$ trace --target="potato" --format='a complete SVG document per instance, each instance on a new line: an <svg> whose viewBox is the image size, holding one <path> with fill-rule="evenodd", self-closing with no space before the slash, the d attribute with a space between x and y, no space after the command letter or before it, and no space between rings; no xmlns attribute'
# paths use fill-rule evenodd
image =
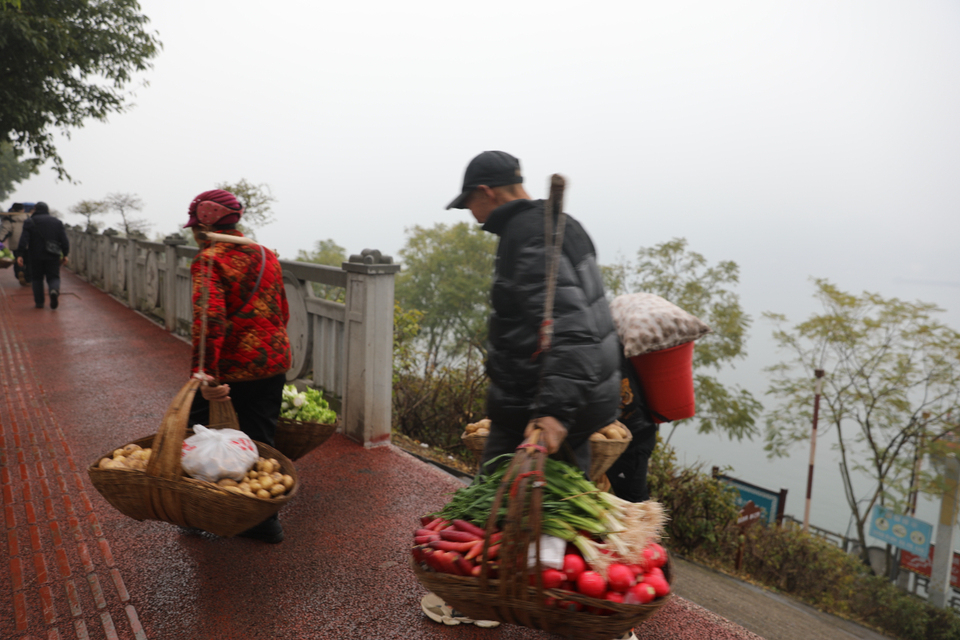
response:
<svg viewBox="0 0 960 640"><path fill-rule="evenodd" d="M256 470L252 469L246 473L247 477L251 479L255 479L258 478L258 473Z"/></svg>
<svg viewBox="0 0 960 640"><path fill-rule="evenodd" d="M283 478L283 474L279 472L272 472L271 477L275 483L282 483Z"/></svg>
<svg viewBox="0 0 960 640"><path fill-rule="evenodd" d="M238 494L244 494L244 492L237 486L224 486L221 488L223 488L227 491Z"/></svg>
<svg viewBox="0 0 960 640"><path fill-rule="evenodd" d="M240 489L245 491L249 491L249 482L245 481L243 481L238 484L238 486Z"/></svg>
<svg viewBox="0 0 960 640"><path fill-rule="evenodd" d="M123 448L119 448L115 450L114 449L112 456L115 459L120 456L124 456L125 452Z"/></svg>
<svg viewBox="0 0 960 640"><path fill-rule="evenodd" d="M104 458L99 461L98 467L104 469L111 468L113 465L113 460L110 458Z"/></svg>
<svg viewBox="0 0 960 640"><path fill-rule="evenodd" d="M270 458L269 461L274 466L273 471L277 471L281 470L282 466L278 460L274 458Z"/></svg>
<svg viewBox="0 0 960 640"><path fill-rule="evenodd" d="M285 493L286 487L281 483L276 483L271 486L269 490L270 494L274 497L280 496Z"/></svg>
<svg viewBox="0 0 960 640"><path fill-rule="evenodd" d="M135 470L145 470L146 464L142 459L136 459L128 458L127 463L128 468Z"/></svg>
<svg viewBox="0 0 960 640"><path fill-rule="evenodd" d="M119 465L125 467L127 466L127 459L125 456L121 455L122 456L115 456L114 458L114 462Z"/></svg>
<svg viewBox="0 0 960 640"><path fill-rule="evenodd" d="M294 485L294 481L291 475L284 474L282 478L282 483L285 488L289 489Z"/></svg>
<svg viewBox="0 0 960 640"><path fill-rule="evenodd" d="M475 435L482 436L488 436L489 434L489 428L484 427L479 429L475 432Z"/></svg>
<svg viewBox="0 0 960 640"><path fill-rule="evenodd" d="M148 458L152 455L152 448L144 448L143 450Z"/></svg>
<svg viewBox="0 0 960 640"><path fill-rule="evenodd" d="M230 478L222 478L216 483L223 487L237 487L238 483L234 480Z"/></svg>
<svg viewBox="0 0 960 640"><path fill-rule="evenodd" d="M271 496L270 492L263 489L260 489L260 490L256 492L256 497L264 499L269 499Z"/></svg>
<svg viewBox="0 0 960 640"><path fill-rule="evenodd" d="M589 437L589 441L606 441L607 437L599 431L592 433Z"/></svg>
<svg viewBox="0 0 960 640"><path fill-rule="evenodd" d="M255 493L262 489L263 488L261 484L258 480L254 480L249 483L250 492L251 491Z"/></svg>
<svg viewBox="0 0 960 640"><path fill-rule="evenodd" d="M128 454L143 449L139 445L133 443L124 445L123 450L128 453Z"/></svg>
<svg viewBox="0 0 960 640"><path fill-rule="evenodd" d="M275 483L272 477L268 475L264 475L259 480L261 487L266 490L270 490L270 489Z"/></svg>
<svg viewBox="0 0 960 640"><path fill-rule="evenodd" d="M465 433L470 434L475 432L482 427L479 423L471 423L465 426Z"/></svg>

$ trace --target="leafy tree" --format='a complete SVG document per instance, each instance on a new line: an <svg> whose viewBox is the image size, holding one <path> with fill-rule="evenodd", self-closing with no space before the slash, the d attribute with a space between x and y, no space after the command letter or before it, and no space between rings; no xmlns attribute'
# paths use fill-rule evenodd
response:
<svg viewBox="0 0 960 640"><path fill-rule="evenodd" d="M0 201L5 200L13 190L14 186L22 182L32 175L39 172L38 162L34 159L20 161L20 154L13 144L7 141L0 141Z"/></svg>
<svg viewBox="0 0 960 640"><path fill-rule="evenodd" d="M266 225L275 221L271 205L276 202L267 184L253 184L242 178L236 183L225 182L217 184L216 188L225 190L234 194L244 208L244 213L242 219L242 226L245 232L249 234L247 230Z"/></svg>
<svg viewBox="0 0 960 640"><path fill-rule="evenodd" d="M316 241L314 250L310 252L298 250L296 261L339 267L346 261L346 250L331 239ZM342 301L344 294L343 287L313 283L314 293L319 297L330 300Z"/></svg>
<svg viewBox="0 0 960 640"><path fill-rule="evenodd" d="M424 344L425 368L433 367L441 360L461 357L474 350L483 354L487 320L490 312L489 295L493 275L496 239L476 225L461 222L452 225L438 224L430 228L416 226L407 230L407 240L400 254L405 269L397 278L396 297L402 308L422 311L420 338Z"/></svg>
<svg viewBox="0 0 960 640"><path fill-rule="evenodd" d="M106 203L102 201L84 200L77 203L70 207L69 211L73 214L83 216L86 220L86 224L84 228L87 233L96 233L99 229L99 225L92 220L93 216L104 214L108 212Z"/></svg>
<svg viewBox="0 0 960 640"><path fill-rule="evenodd" d="M770 456L785 456L792 445L808 442L812 418L815 369L825 370L818 423L835 432L848 504L856 523L857 534L866 561L866 524L876 503L903 512L911 489L910 478L915 458L935 449L943 436L955 427L949 415L960 408L960 334L935 320L933 314L943 311L932 304L888 299L866 292L858 296L843 292L826 280L816 279L816 296L824 311L789 329L782 328L787 318L773 313L764 314L779 326L774 336L780 346L792 354L789 360L768 369L772 377L769 392L782 402L767 418L766 448ZM862 498L854 494L852 474L871 479L872 486Z"/></svg>
<svg viewBox="0 0 960 640"><path fill-rule="evenodd" d="M111 193L103 201L105 208L120 215L125 236L129 238L140 238L145 237L145 233L149 228L149 223L143 219L131 218L133 211L142 211L143 203L136 194L118 193Z"/></svg>
<svg viewBox="0 0 960 640"><path fill-rule="evenodd" d="M50 159L60 178L70 178L54 145L54 131L67 132L72 128L82 127L89 118L105 121L110 114L123 112L132 93L126 89L135 74L151 67L150 59L157 55L161 46L155 35L145 30L148 20L135 0L76 0L57 2L46 0L24 0L15 3L4 2L0 10L0 140L11 142L18 152L31 152L40 164Z"/></svg>
<svg viewBox="0 0 960 640"><path fill-rule="evenodd" d="M711 267L701 254L687 250L687 241L680 237L653 247L638 249L636 264L621 260L616 265L602 267L607 293L613 296L632 291L654 293L673 303L707 323L713 331L697 341L694 353L694 381L697 409L698 432L702 433L723 432L731 438L751 438L759 433L756 423L763 406L747 391L736 386L724 386L708 371L717 371L746 356L745 343L751 320L741 307L738 294L732 289L739 281L739 267L734 261L723 261ZM684 421L673 422L673 430Z"/></svg>

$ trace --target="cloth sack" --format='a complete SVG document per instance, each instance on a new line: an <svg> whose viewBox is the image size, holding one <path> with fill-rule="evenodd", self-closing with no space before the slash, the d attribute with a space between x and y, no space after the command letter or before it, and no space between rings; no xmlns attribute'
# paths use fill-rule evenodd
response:
<svg viewBox="0 0 960 640"><path fill-rule="evenodd" d="M630 358L635 356L665 349L696 340L711 331L709 326L700 319L661 297L650 293L633 293L617 296L610 304L611 313L626 357Z"/></svg>

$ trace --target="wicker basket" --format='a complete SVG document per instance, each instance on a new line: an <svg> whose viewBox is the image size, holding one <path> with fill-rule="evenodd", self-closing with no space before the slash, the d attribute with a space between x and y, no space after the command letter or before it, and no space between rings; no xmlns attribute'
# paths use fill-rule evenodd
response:
<svg viewBox="0 0 960 640"><path fill-rule="evenodd" d="M194 527L225 537L231 537L267 519L293 498L299 486L296 470L292 462L276 449L256 441L260 456L278 459L284 473L293 477L294 483L289 492L276 498L264 499L229 492L213 483L197 480L183 475L180 460L183 441L189 431L186 427L192 402L200 382L194 378L182 388L168 408L156 435L135 440L134 444L152 448L153 452L145 471L121 469L101 469L98 465L101 458L111 456L113 449L98 458L87 470L96 489L118 511L137 520L158 520L186 527ZM213 402L211 406L210 428L238 428L235 412L229 403Z"/></svg>
<svg viewBox="0 0 960 640"><path fill-rule="evenodd" d="M275 448L292 460L297 460L325 442L338 428L340 423L339 418L335 424L326 424L293 420L281 417L278 421L275 437Z"/></svg>
<svg viewBox="0 0 960 640"><path fill-rule="evenodd" d="M606 472L615 461L626 449L632 439L627 429L628 436L626 439L618 440L590 441L591 449L591 466L589 477L595 483L599 482ZM461 436L462 442L470 449L481 456L488 436L464 432Z"/></svg>
<svg viewBox="0 0 960 640"><path fill-rule="evenodd" d="M528 546L540 538L542 475L546 453L542 447L528 446L518 449L505 476L491 510L491 518L487 525L488 537L494 527L496 515L508 492L512 497L507 503L507 512L499 557L501 574L497 580L488 576L489 565L484 563L479 577L458 576L430 571L411 559L413 571L422 585L468 617L478 620L492 620L539 629L562 636L582 640L608 640L616 638L653 615L670 599L671 594L644 605L636 604L630 605L592 598L573 592L542 589L538 580L531 586L531 576L539 575L543 571L538 559L535 567L528 567ZM595 607L614 611L609 616L563 609L546 602L547 597L580 603L584 608ZM670 561L662 567L668 583L672 581Z"/></svg>
<svg viewBox="0 0 960 640"><path fill-rule="evenodd" d="M13 260L9 258L0 258L0 268L8 268L14 264L14 260Z"/></svg>

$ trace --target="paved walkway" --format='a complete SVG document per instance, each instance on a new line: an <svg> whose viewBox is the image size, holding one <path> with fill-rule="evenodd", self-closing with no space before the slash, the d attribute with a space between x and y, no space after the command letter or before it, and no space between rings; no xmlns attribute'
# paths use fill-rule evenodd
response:
<svg viewBox="0 0 960 640"><path fill-rule="evenodd" d="M493 630L436 625L421 614L418 602L425 592L407 567L409 537L420 515L439 508L461 481L389 445L368 450L339 435L297 463L301 484L298 496L280 513L288 538L280 545L186 533L167 523L134 521L113 510L93 488L84 469L108 449L155 432L170 400L188 377L189 345L65 271L60 310L34 309L29 288L19 288L11 274L0 270L0 490L3 512L0 577L0 639L41 640L117 638L142 640L347 639L531 639L555 637L508 624ZM734 640L759 637L678 596L643 627L640 637L647 640L709 638Z"/></svg>

